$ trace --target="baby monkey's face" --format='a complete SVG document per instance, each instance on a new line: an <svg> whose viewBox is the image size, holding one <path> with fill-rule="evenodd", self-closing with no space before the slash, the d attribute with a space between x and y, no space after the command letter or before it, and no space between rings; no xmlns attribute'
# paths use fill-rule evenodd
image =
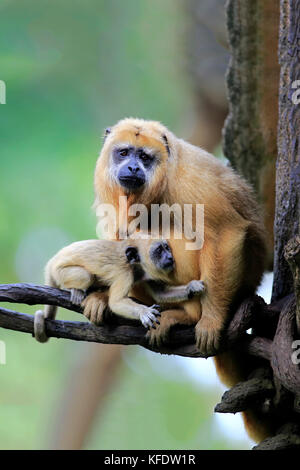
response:
<svg viewBox="0 0 300 470"><path fill-rule="evenodd" d="M175 265L175 261L169 244L166 240L161 240L163 241L158 241L153 243L150 248L150 258L153 264L155 265L156 269L169 273L174 269Z"/></svg>
<svg viewBox="0 0 300 470"><path fill-rule="evenodd" d="M146 240L138 240L139 249L135 246L127 246L125 253L128 263L131 264L136 280L162 280L169 276L175 268L175 261L168 241L164 240L153 240L150 239Z"/></svg>

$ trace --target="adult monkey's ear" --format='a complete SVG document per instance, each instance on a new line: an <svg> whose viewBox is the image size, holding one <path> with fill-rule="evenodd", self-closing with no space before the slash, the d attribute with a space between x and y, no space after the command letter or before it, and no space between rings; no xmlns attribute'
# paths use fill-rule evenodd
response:
<svg viewBox="0 0 300 470"><path fill-rule="evenodd" d="M140 261L140 257L137 248L132 246L128 246L125 251L125 253L128 263L131 264L139 263Z"/></svg>
<svg viewBox="0 0 300 470"><path fill-rule="evenodd" d="M165 146L168 154L169 157L170 155L170 150L168 140L165 134L163 134L162 137Z"/></svg>
<svg viewBox="0 0 300 470"><path fill-rule="evenodd" d="M111 132L111 128L110 127L106 128L106 129L104 133L104 136L103 141L104 143L107 137Z"/></svg>

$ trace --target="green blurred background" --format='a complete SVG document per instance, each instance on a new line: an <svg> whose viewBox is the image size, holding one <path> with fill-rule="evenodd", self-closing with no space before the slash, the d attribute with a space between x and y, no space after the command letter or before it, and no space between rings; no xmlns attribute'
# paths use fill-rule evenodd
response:
<svg viewBox="0 0 300 470"><path fill-rule="evenodd" d="M127 116L160 120L181 136L186 137L193 112L193 96L184 61L185 33L186 24L183 3L175 0L47 0L0 0L0 35L2 47L0 54L0 79L7 83L7 104L0 106L0 246L1 253L0 283L28 282L43 283L43 268L47 260L61 247L75 240L95 238L96 219L91 207L93 200L93 172L104 128ZM120 375L112 393L107 399L104 410L86 439L86 449L183 449L248 448L249 444L244 435L239 418L232 424L229 416L225 422L213 415L213 407L219 400L222 392L209 362L164 357L146 352L140 348L128 347L124 351ZM0 449L33 449L46 448L53 424L56 407L69 373L87 345L53 339L46 345L37 344L30 335L1 330L0 339L6 343L7 365L0 365ZM77 320L79 315L60 310L60 318ZM6 305L16 310L33 313L35 308Z"/></svg>

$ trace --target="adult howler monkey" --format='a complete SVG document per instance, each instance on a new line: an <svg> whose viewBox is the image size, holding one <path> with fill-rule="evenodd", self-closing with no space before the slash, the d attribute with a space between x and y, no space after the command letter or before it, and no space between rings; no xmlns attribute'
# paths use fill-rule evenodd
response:
<svg viewBox="0 0 300 470"><path fill-rule="evenodd" d="M137 203L146 205L150 210L151 204L179 204L182 208L186 204L204 204L204 244L200 250L194 251L195 267L195 278L203 281L206 287L206 292L198 302L199 318L195 326L196 343L201 352L208 355L217 352L220 345L221 332L229 318L231 307L244 297L254 293L261 280L264 269L266 252L265 243L265 233L259 209L249 185L232 169L223 165L221 161L205 151L178 138L159 122L128 118L121 121L106 131L103 147L96 166L94 183L95 187L95 210L99 209L102 203L109 203L114 206L121 222L117 228L117 233L123 232L126 225L123 214L118 214L120 207L120 196L127 196L128 206ZM232 353L223 353L215 357L217 370L223 382L230 386L245 378L249 372L245 358L238 358ZM165 338L171 325L175 323L190 323L191 321L186 312L171 308L163 312L160 327L151 333L150 341L159 342ZM246 415L246 426L253 439L261 440L270 432L267 426L250 411ZM193 230L196 221L193 216ZM181 260L184 264L184 253Z"/></svg>

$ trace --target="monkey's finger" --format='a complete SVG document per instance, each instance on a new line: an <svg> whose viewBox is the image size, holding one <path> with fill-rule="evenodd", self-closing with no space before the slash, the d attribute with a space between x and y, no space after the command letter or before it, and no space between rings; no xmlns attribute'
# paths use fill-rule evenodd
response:
<svg viewBox="0 0 300 470"><path fill-rule="evenodd" d="M103 315L106 305L104 302L100 302L98 306L97 315L97 324L101 324L103 321Z"/></svg>
<svg viewBox="0 0 300 470"><path fill-rule="evenodd" d="M91 311L90 320L92 323L96 323L97 321L98 306L97 302L92 302Z"/></svg>
<svg viewBox="0 0 300 470"><path fill-rule="evenodd" d="M157 304L153 304L151 307L151 308L160 312L162 309L162 307L161 306Z"/></svg>
<svg viewBox="0 0 300 470"><path fill-rule="evenodd" d="M153 320L149 320L148 325L148 327L149 329L154 328L155 330L154 321Z"/></svg>
<svg viewBox="0 0 300 470"><path fill-rule="evenodd" d="M90 320L91 313L90 308L90 307L89 303L86 303L84 307L84 312L83 312L85 317L89 320Z"/></svg>
<svg viewBox="0 0 300 470"><path fill-rule="evenodd" d="M152 322L156 322L157 318L157 316L158 316L156 311L151 310L151 311L148 315L148 316L151 320Z"/></svg>
<svg viewBox="0 0 300 470"><path fill-rule="evenodd" d="M156 316L154 317L158 316L161 316L161 313L159 309L158 311L155 307L154 309L154 306L152 306L148 308L149 312L149 314Z"/></svg>
<svg viewBox="0 0 300 470"><path fill-rule="evenodd" d="M156 319L155 315L151 312L148 311L148 312L144 314L141 318L141 320L143 324L146 328L151 328L156 320Z"/></svg>
<svg viewBox="0 0 300 470"><path fill-rule="evenodd" d="M151 327L154 329L156 329L156 324L159 325L160 325L160 321L156 318L154 322L152 323Z"/></svg>
<svg viewBox="0 0 300 470"><path fill-rule="evenodd" d="M148 317L146 315L142 315L140 319L141 321L141 322L145 328L150 328L150 325Z"/></svg>
<svg viewBox="0 0 300 470"><path fill-rule="evenodd" d="M148 329L149 330L153 327L153 323L150 321L146 322L145 321L144 327Z"/></svg>
<svg viewBox="0 0 300 470"><path fill-rule="evenodd" d="M160 312L152 311L152 314L156 317L152 320L155 321L159 318L161 317L161 313Z"/></svg>

